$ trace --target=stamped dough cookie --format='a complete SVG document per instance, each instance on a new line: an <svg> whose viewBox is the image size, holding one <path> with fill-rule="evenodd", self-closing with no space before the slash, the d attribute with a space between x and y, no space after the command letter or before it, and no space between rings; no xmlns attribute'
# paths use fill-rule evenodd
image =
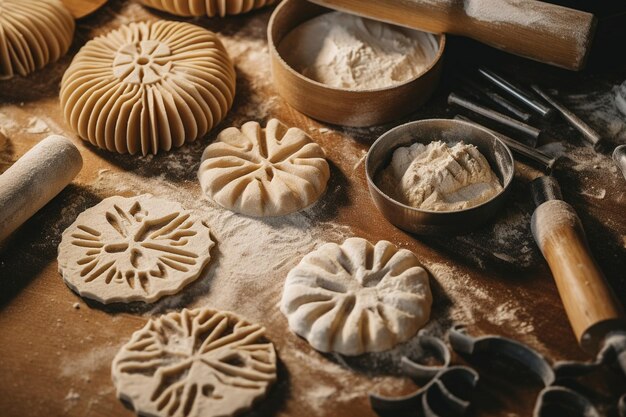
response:
<svg viewBox="0 0 626 417"><path fill-rule="evenodd" d="M278 0L140 0L144 5L180 16L206 16L211 17L218 16L223 17L227 15L233 15L245 13L264 6L273 4Z"/></svg>
<svg viewBox="0 0 626 417"><path fill-rule="evenodd" d="M79 51L63 77L60 95L61 102L67 122L80 137L103 149L120 153L156 154L160 150L166 151L203 136L223 119L232 105L235 92L235 72L233 64L217 35L198 26L180 22L158 21L153 23L133 23L90 41Z"/></svg>
<svg viewBox="0 0 626 417"><path fill-rule="evenodd" d="M180 204L146 195L129 198L117 196L108 198L80 214L74 223L63 232L58 255L59 271L67 285L84 297L91 298L103 303L140 301L153 302L163 296L175 293L197 278L210 260L210 250L214 244L207 226L190 211L184 209Z"/></svg>
<svg viewBox="0 0 626 417"><path fill-rule="evenodd" d="M409 339L428 321L432 300L427 272L423 269L413 253L405 249L399 249L388 241L379 241L375 246L361 238L349 238L341 245L329 242L308 255L289 273L285 283L280 310L287 316L291 330L306 339L315 349L325 352L336 352L346 355L357 355L367 352L383 351Z"/></svg>
<svg viewBox="0 0 626 417"><path fill-rule="evenodd" d="M271 119L263 130L257 122L247 122L239 129L232 127L221 132L216 141L207 147L204 152L198 175L201 186L206 195L225 208L251 216L278 216L298 211L314 203L324 191L330 175L330 171L322 148L300 129L287 127L276 119Z"/></svg>
<svg viewBox="0 0 626 417"><path fill-rule="evenodd" d="M112 375L118 397L129 402L140 415L176 417L219 417L231 416L250 409L256 401L264 397L276 378L276 356L273 344L264 338L265 329L258 325L249 323L234 314L207 309L185 310L179 313L174 312L149 321L142 329L135 332L128 343L124 345L113 360Z"/></svg>
<svg viewBox="0 0 626 417"><path fill-rule="evenodd" d="M46 65L57 60L67 52L72 42L75 26L74 18L59 0L0 0L0 79L12 78L16 74L25 76Z"/></svg>

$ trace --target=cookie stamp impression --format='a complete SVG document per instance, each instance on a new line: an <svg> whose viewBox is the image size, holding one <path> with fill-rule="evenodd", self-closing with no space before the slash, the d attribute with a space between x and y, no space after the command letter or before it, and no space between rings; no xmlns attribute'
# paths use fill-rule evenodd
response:
<svg viewBox="0 0 626 417"><path fill-rule="evenodd" d="M256 401L264 397L276 378L276 355L273 344L264 338L265 329L257 324L252 324L233 314L204 308L170 313L151 320L140 330L136 331L114 358L112 366L112 377L119 397L129 402L140 415L176 417L219 417L231 416L250 409Z"/></svg>
<svg viewBox="0 0 626 417"><path fill-rule="evenodd" d="M158 21L152 22L132 23L88 42L78 53L63 77L60 96L65 118L74 131L83 139L100 148L120 153L156 154L160 150L168 151L203 136L223 119L233 103L236 79L233 63L216 34L195 25L179 22Z"/></svg>
<svg viewBox="0 0 626 417"><path fill-rule="evenodd" d="M216 141L208 146L203 153L198 175L201 186L206 195L222 206L233 211L252 216L278 216L298 211L314 203L325 190L331 173L322 148L300 129L287 127L276 119L271 119L263 130L257 122L247 122L239 129L232 127L221 132Z"/></svg>
<svg viewBox="0 0 626 417"><path fill-rule="evenodd" d="M210 250L214 244L210 236L209 228L192 212L184 209L180 204L156 198L146 194L130 198L116 196L107 199L81 213L73 224L64 231L58 254L59 271L67 285L82 296L104 303L137 301L152 302L166 295L175 293L191 282L197 279L210 260Z"/></svg>
<svg viewBox="0 0 626 417"><path fill-rule="evenodd" d="M378 241L375 246L363 238L349 238L343 244L327 243L304 257L298 265L290 271L285 283L280 308L287 318L292 331L306 339L316 349L323 352L335 352L346 355L355 355L386 350L413 337L429 318L432 301L428 274L421 266L415 255L406 249L399 249L388 241Z"/></svg>

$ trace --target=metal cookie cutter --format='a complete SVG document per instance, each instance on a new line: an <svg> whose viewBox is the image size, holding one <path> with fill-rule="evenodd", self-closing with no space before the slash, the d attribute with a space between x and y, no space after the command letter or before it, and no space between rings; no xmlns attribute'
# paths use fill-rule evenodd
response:
<svg viewBox="0 0 626 417"><path fill-rule="evenodd" d="M498 336L485 336L476 338L468 335L462 326L454 326L449 333L449 340L453 350L468 359L477 354L498 355L517 362L526 367L543 381L545 387L540 393L536 401L534 410L533 417L564 416L573 417L600 417L600 413L586 396L564 385L567 380L590 372L607 363L609 356L608 352L601 353L593 363L567 362L558 362L553 367L544 356L522 343L506 338ZM622 396L618 404L618 413L620 417L626 417L626 396Z"/></svg>
<svg viewBox="0 0 626 417"><path fill-rule="evenodd" d="M406 376L413 378L416 382L425 384L419 390L409 395L397 397L391 397L370 393L370 404L380 414L401 410L421 409L423 415L427 417L459 417L463 415L470 405L470 397L479 379L478 374L472 369L465 366L450 366L451 352L443 340L434 337L424 335L420 332L418 336L418 343L422 349L433 353L440 365L428 365L417 363L406 357L402 357L401 366L402 370Z"/></svg>

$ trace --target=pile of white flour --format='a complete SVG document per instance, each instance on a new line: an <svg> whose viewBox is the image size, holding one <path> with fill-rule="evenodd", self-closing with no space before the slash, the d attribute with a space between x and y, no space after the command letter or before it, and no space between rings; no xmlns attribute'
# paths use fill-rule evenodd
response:
<svg viewBox="0 0 626 417"><path fill-rule="evenodd" d="M435 58L438 48L437 40L432 34L406 29L340 12L331 12L314 18L295 28L283 39L278 48L280 54L292 68L311 79L334 87L361 90L385 88L413 79L425 71Z"/></svg>
<svg viewBox="0 0 626 417"><path fill-rule="evenodd" d="M391 164L383 172L379 185L384 192L403 203L420 209L436 211L454 211L476 206L490 199L502 190L499 179L491 169L489 163L475 146L461 142L455 144L451 147L440 141L434 141L427 145L416 143L408 147L398 148L393 154Z"/></svg>

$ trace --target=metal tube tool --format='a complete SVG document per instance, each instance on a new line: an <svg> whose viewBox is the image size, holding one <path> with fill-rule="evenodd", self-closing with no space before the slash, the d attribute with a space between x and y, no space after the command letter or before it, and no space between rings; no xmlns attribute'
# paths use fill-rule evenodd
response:
<svg viewBox="0 0 626 417"><path fill-rule="evenodd" d="M570 323L583 350L594 353L612 351L622 370L626 375L626 318L622 308L608 284L601 270L591 255L581 222L571 205L562 200L560 188L554 177L542 176L533 181L531 187L534 201L537 207L532 217L531 226L534 237L552 272Z"/></svg>
<svg viewBox="0 0 626 417"><path fill-rule="evenodd" d="M536 100L529 94L528 94L513 84L497 74L485 68L480 68L477 72L492 84L511 96L518 100L518 101L544 118L550 118L554 112L553 109Z"/></svg>

